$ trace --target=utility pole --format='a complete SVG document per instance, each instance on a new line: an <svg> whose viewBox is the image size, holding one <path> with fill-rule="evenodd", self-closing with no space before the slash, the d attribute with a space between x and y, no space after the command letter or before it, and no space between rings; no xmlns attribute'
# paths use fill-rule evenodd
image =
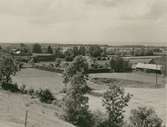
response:
<svg viewBox="0 0 167 127"><path fill-rule="evenodd" d="M24 122L25 127L27 127L27 123L28 115L28 110L26 110L25 119L25 124Z"/></svg>
<svg viewBox="0 0 167 127"><path fill-rule="evenodd" d="M157 72L158 68L157 70L157 63L156 66L156 86L154 87L158 87L158 77Z"/></svg>
<svg viewBox="0 0 167 127"><path fill-rule="evenodd" d="M157 70L156 72L156 88L157 86Z"/></svg>

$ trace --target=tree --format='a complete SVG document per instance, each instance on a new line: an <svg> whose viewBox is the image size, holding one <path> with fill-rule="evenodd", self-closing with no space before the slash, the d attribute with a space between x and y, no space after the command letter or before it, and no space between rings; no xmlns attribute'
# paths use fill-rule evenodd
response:
<svg viewBox="0 0 167 127"><path fill-rule="evenodd" d="M54 53L56 58L64 58L64 54L63 53L62 48L58 47L55 48L55 53Z"/></svg>
<svg viewBox="0 0 167 127"><path fill-rule="evenodd" d="M37 43L33 45L33 53L42 53L41 45Z"/></svg>
<svg viewBox="0 0 167 127"><path fill-rule="evenodd" d="M152 108L142 107L138 107L138 109L135 109L131 110L131 115L129 119L130 119L130 126L133 127L162 127L162 120L158 117L156 113Z"/></svg>
<svg viewBox="0 0 167 127"><path fill-rule="evenodd" d="M80 73L82 74L84 79L87 79L88 75L87 76L88 70L88 64L86 59L82 56L79 56L75 57L75 58L71 64L66 67L63 75L64 77L64 83L68 83L75 74Z"/></svg>
<svg viewBox="0 0 167 127"><path fill-rule="evenodd" d="M131 97L132 96L128 93L126 96L124 91L125 90L117 86L113 85L111 86L110 86L108 91L104 93L103 101L103 105L106 109L107 114L108 116L107 120L105 120L102 124L102 126L107 127L120 127L122 126L124 121L123 120L124 118L123 113L125 112L124 109L127 105L128 107L128 103Z"/></svg>
<svg viewBox="0 0 167 127"><path fill-rule="evenodd" d="M113 57L110 61L110 65L111 69L115 72L124 72L131 71L131 67L130 66L129 61L126 61L121 58L122 57L117 56L115 57Z"/></svg>
<svg viewBox="0 0 167 127"><path fill-rule="evenodd" d="M101 56L106 57L107 55L107 48L106 47L102 49L100 50L102 50L101 55Z"/></svg>
<svg viewBox="0 0 167 127"><path fill-rule="evenodd" d="M47 53L52 54L53 52L52 48L49 44L47 51Z"/></svg>
<svg viewBox="0 0 167 127"><path fill-rule="evenodd" d="M90 56L95 57L100 57L101 56L103 51L102 50L100 46L96 45L94 46L90 46L88 51Z"/></svg>
<svg viewBox="0 0 167 127"><path fill-rule="evenodd" d="M88 97L85 96L85 95L87 92L87 84L85 79L81 72L72 76L70 83L70 86L67 92L65 99L65 120L66 120L71 123L79 127L91 127L92 125L92 116L89 110L87 109L89 108L88 103Z"/></svg>
<svg viewBox="0 0 167 127"><path fill-rule="evenodd" d="M65 60L68 61L72 61L74 58L74 54L73 49L69 48L64 52L65 58Z"/></svg>
<svg viewBox="0 0 167 127"><path fill-rule="evenodd" d="M65 103L65 119L75 125L81 127L89 127L91 126L92 118L91 114L88 109L89 108L88 103L88 97L85 96L85 95L89 90L88 86L86 81L88 76L87 73L88 68L88 64L86 60L83 56L77 56L70 65L67 66L64 73L64 82L65 84L69 83L69 86L66 92Z"/></svg>
<svg viewBox="0 0 167 127"><path fill-rule="evenodd" d="M78 55L79 55L79 51L78 47L74 46L72 50L73 50L73 53L74 57Z"/></svg>
<svg viewBox="0 0 167 127"><path fill-rule="evenodd" d="M9 56L5 57L4 56L1 62L0 68L1 78L2 82L6 83L10 83L11 81L11 76L16 74L17 68L16 64L13 58Z"/></svg>
<svg viewBox="0 0 167 127"><path fill-rule="evenodd" d="M86 48L84 46L80 46L78 50L79 50L79 55L85 56L86 54Z"/></svg>

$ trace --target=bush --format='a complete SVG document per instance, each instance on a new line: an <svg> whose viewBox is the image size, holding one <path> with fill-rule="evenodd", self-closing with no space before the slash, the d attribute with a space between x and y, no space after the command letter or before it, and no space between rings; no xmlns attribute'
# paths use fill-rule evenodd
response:
<svg viewBox="0 0 167 127"><path fill-rule="evenodd" d="M157 115L155 111L151 108L143 107L138 107L140 108L131 110L131 115L129 119L130 119L130 127L162 127L162 121Z"/></svg>
<svg viewBox="0 0 167 127"><path fill-rule="evenodd" d="M1 86L2 88L2 89L16 93L16 92L20 92L20 89L19 89L17 84L5 83L4 81Z"/></svg>
<svg viewBox="0 0 167 127"><path fill-rule="evenodd" d="M32 88L28 90L28 94L32 96L35 94L34 88L33 90Z"/></svg>
<svg viewBox="0 0 167 127"><path fill-rule="evenodd" d="M53 95L49 89L42 90L42 88L39 92L39 94L37 91L38 96L40 99L40 101L46 103L51 104L54 99L55 99Z"/></svg>
<svg viewBox="0 0 167 127"><path fill-rule="evenodd" d="M19 89L22 94L27 94L26 85L22 85L22 87L21 85Z"/></svg>

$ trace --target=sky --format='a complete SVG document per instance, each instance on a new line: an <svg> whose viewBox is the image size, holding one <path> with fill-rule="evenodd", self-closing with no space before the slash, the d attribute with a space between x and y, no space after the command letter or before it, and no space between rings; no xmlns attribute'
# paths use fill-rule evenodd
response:
<svg viewBox="0 0 167 127"><path fill-rule="evenodd" d="M167 0L0 0L0 42L40 42L73 43L92 43L120 45L132 44L159 45L167 45Z"/></svg>

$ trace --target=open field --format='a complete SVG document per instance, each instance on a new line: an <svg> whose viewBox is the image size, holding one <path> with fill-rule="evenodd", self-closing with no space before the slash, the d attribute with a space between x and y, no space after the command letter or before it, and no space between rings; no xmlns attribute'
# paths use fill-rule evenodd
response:
<svg viewBox="0 0 167 127"><path fill-rule="evenodd" d="M21 84L25 84L27 87L36 89L43 88L49 88L52 92L57 93L61 90L63 89L64 85L62 82L63 79L62 79L61 75L53 72L43 71L35 69L25 69L19 72L15 75L17 76L13 77L13 81ZM165 113L166 109L165 105L165 88L152 89L150 88L125 88L125 91L130 93L134 95L128 106L126 110L126 118L128 117L130 110L142 105L149 106L153 107L160 117L165 121ZM108 75L102 74L92 74L89 76L94 77L101 75L100 76L116 78L119 76L119 79L126 79L134 81L141 81L141 80L146 83L154 83L154 77L150 75L139 74L131 73L119 73L119 75L115 73L111 74L111 73L106 74ZM99 110L104 111L101 101L101 97L94 96L90 95L88 95L90 99L89 104L90 102L90 108L93 110ZM95 92L103 93L105 90L104 86L100 89L96 89ZM96 85L99 86L96 84L89 81L88 84L94 88L96 88ZM165 78L161 77L159 77L159 81L165 82Z"/></svg>
<svg viewBox="0 0 167 127"><path fill-rule="evenodd" d="M129 80L133 81L137 81L142 82L155 84L156 82L156 74L151 73L137 72L133 72L131 73L104 73L90 74L90 78L105 78L118 79ZM158 79L157 77L158 81L158 84L165 84L165 77L162 75L157 75Z"/></svg>
<svg viewBox="0 0 167 127"><path fill-rule="evenodd" d="M40 89L40 88L44 89L45 88L49 88L52 92L56 93L60 91L64 86L64 84L62 82L63 79L61 75L57 73L46 71L44 71L36 69L29 68L27 69L23 69L23 70L18 72L13 78L13 82L17 82L20 85L24 84L27 86L25 87L36 89Z"/></svg>
<svg viewBox="0 0 167 127"><path fill-rule="evenodd" d="M0 90L0 127L23 127L24 125L25 113L27 109L28 111L28 118L27 127L72 127L74 126L61 120L56 117L58 116L55 115L58 110L56 106L52 105L43 104L38 101L39 100L31 99L29 96L25 95L14 94L12 93Z"/></svg>
<svg viewBox="0 0 167 127"><path fill-rule="evenodd" d="M157 89L135 88L125 88L125 92L127 93L128 92L132 94L133 94L133 96L129 103L128 108L127 106L125 115L127 119L130 113L130 110L138 107L139 106L146 106L154 108L157 113L160 117L161 118L165 121L166 115L165 110L166 112L166 106L165 99L166 101L165 93L165 89ZM91 109L95 111L98 110L99 110L104 112L105 110L103 106L102 105L102 97L97 97L90 95L88 95L90 99L90 101L89 101ZM95 92L99 92L101 94L102 94L106 91L104 90L102 90L100 91L99 90Z"/></svg>

